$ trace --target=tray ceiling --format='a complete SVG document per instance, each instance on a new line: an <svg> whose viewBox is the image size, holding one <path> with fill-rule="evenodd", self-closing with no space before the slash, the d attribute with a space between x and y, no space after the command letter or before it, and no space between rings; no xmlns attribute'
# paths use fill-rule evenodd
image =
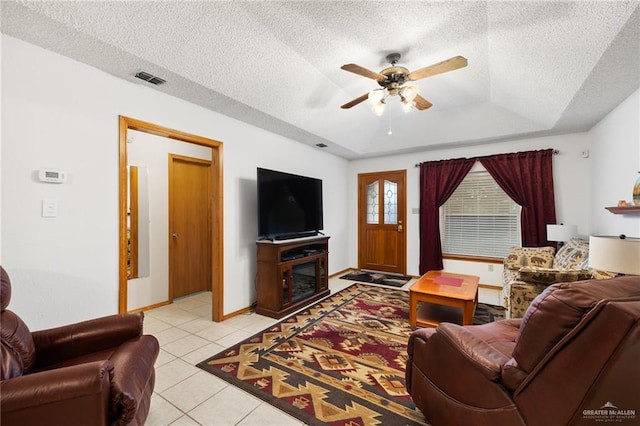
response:
<svg viewBox="0 0 640 426"><path fill-rule="evenodd" d="M124 79L131 80L309 145L326 144L329 152L350 159L555 134L586 131L640 86L640 10L638 1L488 2L259 1L157 2L106 1L98 2L2 2L2 32L93 66ZM397 98L392 98L381 118L372 114L366 102L344 111L339 106L379 86L376 82L339 69L342 64L355 63L376 72L386 67L385 56L393 51L403 54L399 64L412 71L460 54L468 59L468 67L416 81L419 93L435 105L427 110L404 113ZM141 69L168 81L162 86L152 86L133 77Z"/></svg>

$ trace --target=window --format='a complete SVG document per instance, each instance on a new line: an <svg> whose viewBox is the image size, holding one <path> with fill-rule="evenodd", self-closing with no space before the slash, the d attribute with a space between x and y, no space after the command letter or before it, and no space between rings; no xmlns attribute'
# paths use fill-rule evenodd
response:
<svg viewBox="0 0 640 426"><path fill-rule="evenodd" d="M382 196L383 200L380 200L381 197L379 193L379 182L377 181L370 183L367 187L367 224L379 224L380 220L379 216L380 202L384 203L383 208L383 214L382 218L384 224L397 224L397 203L398 205L397 183L386 180L384 180L384 186Z"/></svg>
<svg viewBox="0 0 640 426"><path fill-rule="evenodd" d="M521 207L509 198L486 171L480 171L469 173L452 195L445 203L442 208L442 213L444 218L442 228L442 248L443 254L497 258L503 258L507 256L510 246L521 246L520 215Z"/></svg>
<svg viewBox="0 0 640 426"><path fill-rule="evenodd" d="M367 224L378 224L379 222L378 216L379 212L379 205L378 182L376 181L367 185Z"/></svg>
<svg viewBox="0 0 640 426"><path fill-rule="evenodd" d="M385 196L384 217L384 224L397 224L397 183L386 180L384 180L384 192Z"/></svg>

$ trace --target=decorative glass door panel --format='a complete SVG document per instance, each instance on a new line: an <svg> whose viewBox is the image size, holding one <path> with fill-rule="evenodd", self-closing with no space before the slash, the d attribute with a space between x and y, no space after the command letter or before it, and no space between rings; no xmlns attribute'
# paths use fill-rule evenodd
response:
<svg viewBox="0 0 640 426"><path fill-rule="evenodd" d="M379 224L379 210L380 206L379 199L379 186L377 181L370 183L367 187L367 224Z"/></svg>
<svg viewBox="0 0 640 426"><path fill-rule="evenodd" d="M398 223L397 212L398 195L397 192L398 184L384 179L384 224L392 224L394 225Z"/></svg>

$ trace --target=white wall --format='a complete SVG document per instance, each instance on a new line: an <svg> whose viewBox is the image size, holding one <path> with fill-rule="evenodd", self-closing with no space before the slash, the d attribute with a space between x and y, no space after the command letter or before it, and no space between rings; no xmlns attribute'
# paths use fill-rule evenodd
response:
<svg viewBox="0 0 640 426"><path fill-rule="evenodd" d="M167 95L140 84L135 84L2 34L2 146L1 185L2 209L0 261L10 274L13 284L11 309L19 313L33 330L118 312L118 114L223 142L224 192L224 314L230 313L249 306L255 299L255 241L257 234L256 191L256 166L264 167L323 179L325 210L325 232L331 236L329 273L348 267L346 206L348 198L346 186L348 164L345 160ZM39 183L35 173L40 167L56 167L68 171L69 182L59 185ZM58 218L41 218L40 211L43 197L59 200Z"/></svg>
<svg viewBox="0 0 640 426"><path fill-rule="evenodd" d="M411 212L419 207L419 168L414 165L420 162L462 157L473 157L501 153L551 148L559 150L559 154L554 156L554 187L557 207L556 214L558 223L577 224L579 234L587 236L590 228L589 215L584 213L589 209L590 189L584 182L589 182L590 158L581 158L582 151L590 149L590 141L585 133L512 141L481 145L472 147L456 148L361 160L351 162L349 166L349 194L357 194L357 174L386 170L407 169L407 274L419 275L419 214ZM478 262L444 261L445 269L463 273L480 275L480 283L502 285L502 266ZM353 196L349 203L349 261L352 266L357 266L357 200ZM392 137L388 143L393 144Z"/></svg>
<svg viewBox="0 0 640 426"><path fill-rule="evenodd" d="M593 171L590 182L593 192L591 203L592 221L591 234L612 235L626 234L627 236L640 237L640 215L615 215L607 211L604 207L616 205L618 200L625 200L631 202L633 185L639 176L640 168L640 90L631 95L589 132L592 142L592 153Z"/></svg>

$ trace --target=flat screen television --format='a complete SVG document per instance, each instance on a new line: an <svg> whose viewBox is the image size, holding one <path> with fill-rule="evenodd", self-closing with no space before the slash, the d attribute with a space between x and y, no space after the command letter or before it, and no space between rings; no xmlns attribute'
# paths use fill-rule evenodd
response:
<svg viewBox="0 0 640 426"><path fill-rule="evenodd" d="M259 239L285 239L316 235L323 229L323 211L322 180L263 168L257 168L258 222Z"/></svg>

